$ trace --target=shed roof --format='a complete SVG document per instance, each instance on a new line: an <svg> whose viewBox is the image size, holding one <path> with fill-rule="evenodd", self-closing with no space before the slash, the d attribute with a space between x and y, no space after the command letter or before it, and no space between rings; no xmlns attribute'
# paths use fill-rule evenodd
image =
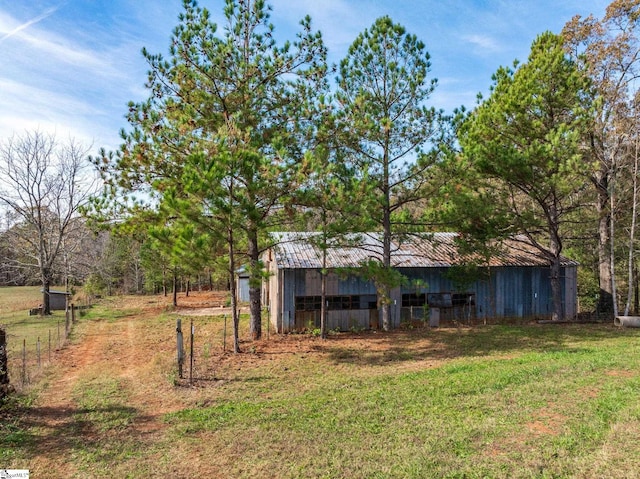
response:
<svg viewBox="0 0 640 479"><path fill-rule="evenodd" d="M474 259L471 255L464 257L458 252L457 233L429 233L419 235L413 234L392 241L392 266L398 268L417 268L448 267ZM312 240L320 234L308 232L279 232L271 234L275 243L274 250L277 267L283 269L317 269L322 267L322 251ZM327 248L327 268L342 268L355 267L371 259L381 260L382 254L382 235L378 233L351 234L340 244ZM549 262L537 249L522 236L503 241L489 261L489 266L548 266ZM578 263L562 256L561 262L562 266L576 266Z"/></svg>

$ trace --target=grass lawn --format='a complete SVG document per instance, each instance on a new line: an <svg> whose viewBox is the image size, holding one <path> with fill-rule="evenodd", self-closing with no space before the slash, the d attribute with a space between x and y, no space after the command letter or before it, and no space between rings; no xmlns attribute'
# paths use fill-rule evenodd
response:
<svg viewBox="0 0 640 479"><path fill-rule="evenodd" d="M185 441L200 450L212 451L233 477L291 477L410 478L443 477L457 478L534 477L632 477L640 468L640 393L638 332L591 326L506 327L497 326L473 330L413 332L387 351L355 350L327 345L329 354L319 361L312 355L298 355L283 364L270 364L233 378L211 402L167 415L178 441ZM433 353L413 347L426 334L438 344Z"/></svg>
<svg viewBox="0 0 640 479"><path fill-rule="evenodd" d="M7 333L7 348L9 359L9 371L13 383L17 385L21 382L23 346L26 348L29 376L35 375L37 367L37 351L38 339L40 342L41 364L48 361L50 340L52 352L58 347L64 339L65 315L63 311L54 311L52 315L46 317L38 316L29 316L28 311L42 302L41 286L31 286L27 287L0 287L0 325Z"/></svg>
<svg viewBox="0 0 640 479"><path fill-rule="evenodd" d="M147 298L130 302L120 299L103 302L80 320L63 365L47 377L48 385L38 392L44 397L13 411L20 412L0 439L0 461L10 466L62 472L50 477L113 477L364 478L637 478L640 460L640 329L619 329L609 325L534 325L423 329L387 333L335 334L325 341L309 335L273 335L258 342L249 341L245 316L241 328L243 354L222 352L223 316L193 317L196 334L194 381L177 378L175 360L175 318L182 317L185 332L191 320L162 306L146 311Z"/></svg>

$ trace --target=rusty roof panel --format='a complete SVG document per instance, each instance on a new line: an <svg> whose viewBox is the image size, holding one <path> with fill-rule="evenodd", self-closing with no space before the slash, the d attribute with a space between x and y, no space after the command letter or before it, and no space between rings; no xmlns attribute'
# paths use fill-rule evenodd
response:
<svg viewBox="0 0 640 479"><path fill-rule="evenodd" d="M485 263L474 255L463 257L459 254L455 233L430 233L419 235L412 235L392 242L392 265L397 268L447 267L457 264L477 260L477 264ZM317 269L322 267L322 249L312 240L319 237L318 233L298 232L271 233L276 244L274 250L278 267L285 269ZM341 268L356 267L369 260L382 260L382 248L381 235L377 233L364 233L357 235L349 235L341 244L337 244L327 249L327 268ZM536 249L521 236L502 242L489 261L489 266L549 266L549 261ZM575 266L579 263L562 257L562 266Z"/></svg>

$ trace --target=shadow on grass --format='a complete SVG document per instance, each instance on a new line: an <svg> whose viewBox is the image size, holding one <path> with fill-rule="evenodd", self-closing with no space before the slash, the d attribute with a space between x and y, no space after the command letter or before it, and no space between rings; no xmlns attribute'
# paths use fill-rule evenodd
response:
<svg viewBox="0 0 640 479"><path fill-rule="evenodd" d="M0 410L0 449L11 448L21 457L28 459L38 456L42 456L67 462L74 458L86 457L89 462L113 463L125 456L134 455L144 443L146 434L153 431L157 417L141 415L137 409L129 406L113 405L88 409L80 408L70 405L59 407L21 405L19 396L3 406Z"/></svg>
<svg viewBox="0 0 640 479"><path fill-rule="evenodd" d="M594 344L623 336L640 337L640 330L621 330L610 325L535 325L515 326L488 326L465 328L416 329L404 331L352 333L345 333L332 336L325 342L314 346L315 351L327 353L333 362L369 365L382 365L393 362L450 359L462 357L480 357L492 355L500 356L530 352L570 352L583 349L578 343Z"/></svg>

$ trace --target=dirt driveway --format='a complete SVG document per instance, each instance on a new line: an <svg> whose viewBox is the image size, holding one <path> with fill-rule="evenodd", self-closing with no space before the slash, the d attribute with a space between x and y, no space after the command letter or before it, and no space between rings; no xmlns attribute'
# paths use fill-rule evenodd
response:
<svg viewBox="0 0 640 479"><path fill-rule="evenodd" d="M184 450L184 443L177 443L164 419L168 413L198 406L215 400L225 382L232 382L246 371L266 367L290 357L304 357L329 354L320 339L305 335L272 336L257 342L245 341L241 344L245 354L235 355L229 350L223 352L219 339L222 333L212 318L206 320L202 315L230 313L221 306L221 299L210 293L194 293L188 298L180 297L178 310L170 312L170 297L132 297L111 299L104 307L109 313L79 320L69 343L58 353L44 381L34 392L35 402L23 411L22 426L28 433L28 446L16 463L0 466L31 471L31 478L110 477L128 477L135 468L134 477L219 477L222 472L209 462L200 460L197 452ZM175 355L175 320L178 316L198 322L208 321L213 331L208 338L199 336L200 345L214 369L200 362L197 380L192 384L176 376ZM331 340L332 348L344 348L356 357L358 350L370 352L379 349L381 361L390 353L388 338L372 336L359 338L354 334ZM185 464L190 464L189 476L180 468ZM241 337L249 337L245 330Z"/></svg>
<svg viewBox="0 0 640 479"><path fill-rule="evenodd" d="M131 440L145 436L145 442L152 442L165 427L161 419L163 414L180 406L176 399L167 394L149 394L150 390L169 389L166 382L150 371L154 368L153 358L168 348L158 336L150 333L150 320L164 305L146 304L146 313L125 315L115 320L80 320L69 344L56 354L54 363L32 407L27 410L23 421L31 435L33 457L25 464L13 464L14 468L29 469L32 477L53 478L86 477L88 471L82 469L82 464L91 462L89 455L100 452L102 446L110 447L117 436ZM109 415L126 419L127 427L109 427Z"/></svg>

